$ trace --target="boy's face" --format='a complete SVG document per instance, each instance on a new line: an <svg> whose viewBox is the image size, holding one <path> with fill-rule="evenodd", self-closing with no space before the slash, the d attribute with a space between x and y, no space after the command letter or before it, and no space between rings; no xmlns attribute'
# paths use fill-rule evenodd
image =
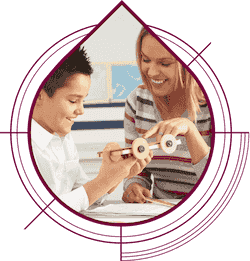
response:
<svg viewBox="0 0 250 261"><path fill-rule="evenodd" d="M44 128L48 131L53 134L57 133L60 136L64 136L69 133L76 117L84 113L83 104L84 99L88 94L90 87L91 83L90 76L78 73L67 78L65 82L63 87L57 89L51 99L43 89L40 94L42 102L40 100L40 114L35 120Z"/></svg>

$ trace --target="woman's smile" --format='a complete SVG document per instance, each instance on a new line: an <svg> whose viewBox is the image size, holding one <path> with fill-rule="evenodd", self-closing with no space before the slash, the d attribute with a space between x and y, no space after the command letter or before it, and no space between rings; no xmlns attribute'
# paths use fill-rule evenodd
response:
<svg viewBox="0 0 250 261"><path fill-rule="evenodd" d="M165 82L166 80L167 82L167 79L163 80L157 80L151 79L152 82L156 84L161 84Z"/></svg>

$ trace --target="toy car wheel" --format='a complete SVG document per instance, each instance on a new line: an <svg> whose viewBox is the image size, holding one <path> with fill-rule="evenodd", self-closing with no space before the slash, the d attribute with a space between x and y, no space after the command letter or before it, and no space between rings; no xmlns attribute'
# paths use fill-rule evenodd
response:
<svg viewBox="0 0 250 261"><path fill-rule="evenodd" d="M146 140L142 138L137 138L137 139L133 141L132 146L132 152L135 158L140 159L145 159L149 154L149 146Z"/></svg>

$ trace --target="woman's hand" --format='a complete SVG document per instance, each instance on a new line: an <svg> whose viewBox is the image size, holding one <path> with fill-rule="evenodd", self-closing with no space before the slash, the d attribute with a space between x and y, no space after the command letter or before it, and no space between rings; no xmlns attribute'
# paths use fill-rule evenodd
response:
<svg viewBox="0 0 250 261"><path fill-rule="evenodd" d="M208 154L210 149L200 134L193 122L185 118L176 118L160 122L148 131L142 135L143 139L156 137L156 141L159 143L163 135L170 134L175 137L178 135L184 135L186 139L187 144L192 160L192 164L196 164Z"/></svg>
<svg viewBox="0 0 250 261"><path fill-rule="evenodd" d="M129 203L145 203L146 201L146 197L151 197L151 194L149 190L145 188L141 185L137 183L132 183L126 190L124 193L122 198L124 202Z"/></svg>
<svg viewBox="0 0 250 261"><path fill-rule="evenodd" d="M193 122L186 118L175 118L170 120L162 121L157 124L152 128L141 136L145 139L148 138L152 138L156 137L156 142L160 142L161 139L163 135L170 134L174 136L175 137L178 135L183 135L186 137L195 133L196 127Z"/></svg>

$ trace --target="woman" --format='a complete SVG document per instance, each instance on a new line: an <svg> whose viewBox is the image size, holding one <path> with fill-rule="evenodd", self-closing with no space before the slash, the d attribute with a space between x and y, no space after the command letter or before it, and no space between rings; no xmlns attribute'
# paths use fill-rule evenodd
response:
<svg viewBox="0 0 250 261"><path fill-rule="evenodd" d="M160 141L162 135L171 134L181 140L182 144L177 146L176 150L172 155L167 155L161 150L157 151L151 161L143 171L138 175L132 178L124 180L124 189L123 200L126 202L137 202L142 203L146 201L145 197L151 197L150 191L153 183L153 198L174 198L181 199L192 189L200 177L206 164L209 155L210 147L211 120L209 110L203 94L195 80L185 68L152 36L143 28L140 33L137 42L136 52L138 65L144 84L137 87L127 98L125 108L125 118L124 122L125 130L125 139L128 146L132 144L133 140L139 137L145 138L149 142ZM154 185L151 178L154 177Z"/></svg>

